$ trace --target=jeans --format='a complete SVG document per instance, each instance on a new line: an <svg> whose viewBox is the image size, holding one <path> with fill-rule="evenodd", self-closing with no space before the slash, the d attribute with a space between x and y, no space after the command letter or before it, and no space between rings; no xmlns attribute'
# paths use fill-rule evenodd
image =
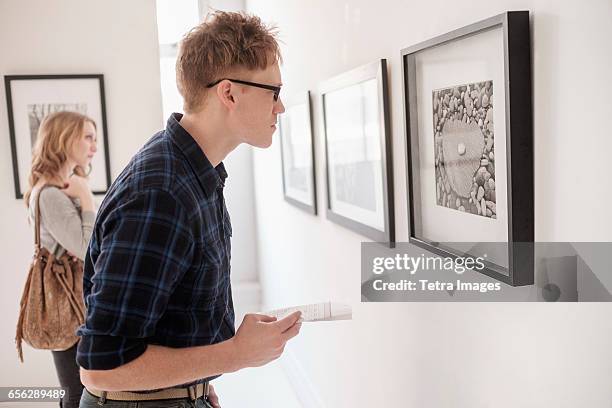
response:
<svg viewBox="0 0 612 408"><path fill-rule="evenodd" d="M83 388L80 380L79 367L76 361L77 342L74 346L64 351L52 351L53 358L60 385L62 387L67 389L67 394L62 399L59 406L63 408L78 408Z"/></svg>
<svg viewBox="0 0 612 408"><path fill-rule="evenodd" d="M103 403L101 398L93 395L85 389L82 394L79 408L99 408L103 407L110 408L212 408L212 406L209 402L205 400L205 397L201 397L193 401L188 398L169 399L165 400L139 401L124 401L112 400L106 399Z"/></svg>

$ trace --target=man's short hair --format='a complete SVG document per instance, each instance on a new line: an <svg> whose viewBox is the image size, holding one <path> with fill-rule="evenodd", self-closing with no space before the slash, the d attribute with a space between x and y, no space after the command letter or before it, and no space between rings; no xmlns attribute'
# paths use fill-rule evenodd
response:
<svg viewBox="0 0 612 408"><path fill-rule="evenodd" d="M184 100L184 112L197 112L202 106L207 85L221 78L229 71L234 69L245 68L249 70L262 69L281 59L280 49L276 39L276 28L272 26L266 26L260 18L246 13L216 11L208 14L203 22L188 32L181 42L179 53L176 64L176 76L178 89Z"/></svg>

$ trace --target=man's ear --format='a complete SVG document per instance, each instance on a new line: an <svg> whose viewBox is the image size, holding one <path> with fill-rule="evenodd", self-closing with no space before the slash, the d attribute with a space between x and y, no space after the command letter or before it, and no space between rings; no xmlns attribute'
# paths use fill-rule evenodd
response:
<svg viewBox="0 0 612 408"><path fill-rule="evenodd" d="M223 105L229 109L233 109L236 102L232 93L235 92L236 88L232 86L231 81L224 80L217 85L216 90L217 96Z"/></svg>

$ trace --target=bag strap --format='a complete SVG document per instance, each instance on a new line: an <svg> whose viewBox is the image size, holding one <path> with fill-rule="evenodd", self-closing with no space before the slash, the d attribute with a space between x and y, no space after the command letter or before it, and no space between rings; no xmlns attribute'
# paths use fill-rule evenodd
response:
<svg viewBox="0 0 612 408"><path fill-rule="evenodd" d="M48 185L44 183L40 188L37 194L35 202L35 241L35 248L39 250L41 249L40 230L40 217L41 219L39 202L40 200L40 196L42 192Z"/></svg>
<svg viewBox="0 0 612 408"><path fill-rule="evenodd" d="M31 267L22 293L22 296L20 302L20 311L17 325L15 341L19 359L22 363L24 362L22 345L23 335L23 321L25 316L25 312L32 279L32 270ZM40 216L39 201L42 190L47 187L47 184L43 184L37 193L35 201L35 257L39 257L41 249L40 236Z"/></svg>
<svg viewBox="0 0 612 408"><path fill-rule="evenodd" d="M40 222L41 218L39 200L40 202L40 195L45 188L55 185L51 184L45 183L39 189L36 196L35 205L35 248L39 250L41 249L40 228Z"/></svg>
<svg viewBox="0 0 612 408"><path fill-rule="evenodd" d="M19 360L24 363L23 354L22 342L23 338L23 324L32 278L32 270L31 267L22 293L20 304L20 311L17 326L15 341ZM36 258L40 257L41 250L40 233L40 213L39 202L41 191L49 185L45 184L44 183L36 194L35 205L35 256Z"/></svg>

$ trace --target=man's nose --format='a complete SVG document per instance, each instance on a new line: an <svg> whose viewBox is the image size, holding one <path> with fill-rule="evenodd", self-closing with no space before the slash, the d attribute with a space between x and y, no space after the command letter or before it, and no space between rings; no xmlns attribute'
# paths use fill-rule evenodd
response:
<svg viewBox="0 0 612 408"><path fill-rule="evenodd" d="M283 103L281 98L279 97L277 104L276 103L275 113L284 113L285 111L285 107Z"/></svg>

